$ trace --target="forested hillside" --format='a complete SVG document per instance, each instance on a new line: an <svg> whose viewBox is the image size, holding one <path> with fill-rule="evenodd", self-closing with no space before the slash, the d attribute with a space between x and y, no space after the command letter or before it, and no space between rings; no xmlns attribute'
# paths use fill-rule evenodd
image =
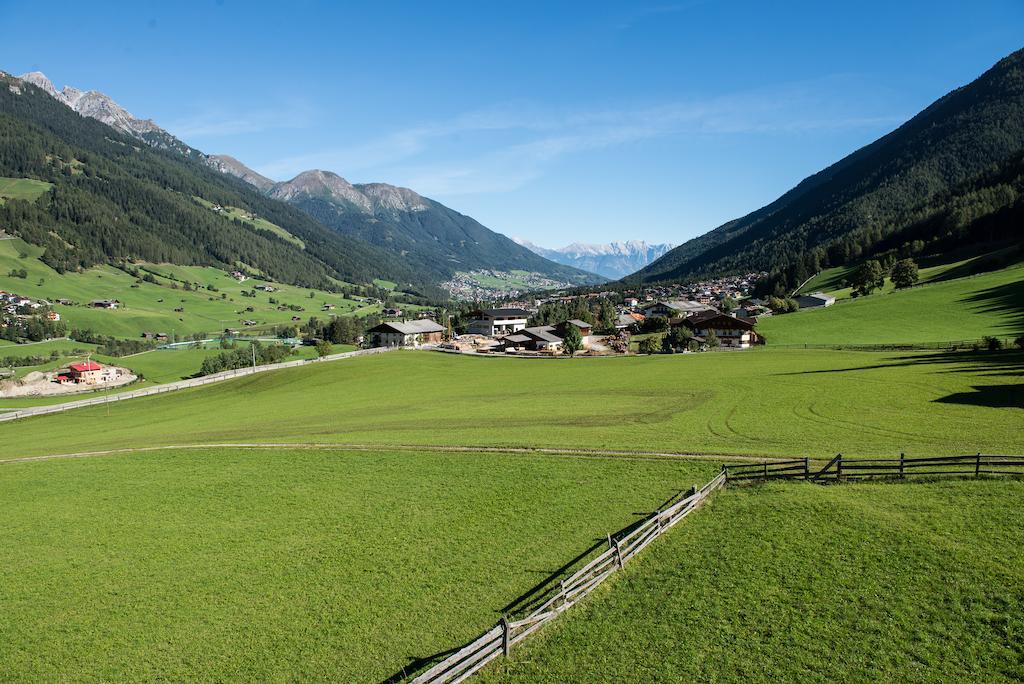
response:
<svg viewBox="0 0 1024 684"><path fill-rule="evenodd" d="M806 180L769 205L685 243L628 279L647 282L685 279L697 275L735 271L764 270L772 273L765 289L779 292L790 289L823 268L854 263L868 257L925 256L976 243L996 244L1020 240L1024 186L1024 51L1018 51L1002 60L974 82L943 97L901 127Z"/></svg>
<svg viewBox="0 0 1024 684"><path fill-rule="evenodd" d="M328 288L338 279L361 284L381 277L425 292L432 289L397 257L324 227L299 210L265 196L244 183L179 154L151 149L99 122L79 115L35 86L0 72L0 177L32 178L53 183L55 187L35 202L13 200L0 204L0 228L46 248L41 260L59 270L73 270L105 262L129 260L254 269L275 280L293 284ZM238 207L271 222L301 241L303 245L218 214L194 200L195 196L222 206Z"/></svg>

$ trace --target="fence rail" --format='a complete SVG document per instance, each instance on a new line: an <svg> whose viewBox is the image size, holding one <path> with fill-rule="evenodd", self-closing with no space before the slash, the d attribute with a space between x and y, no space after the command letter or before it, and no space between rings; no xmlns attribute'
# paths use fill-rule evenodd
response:
<svg viewBox="0 0 1024 684"><path fill-rule="evenodd" d="M0 413L0 422L15 420L28 417L62 412L73 409L100 405L206 385L238 377L282 369L393 351L400 349L399 347L382 347L338 353L315 359L304 359L224 371L209 375L126 392L44 406L33 407Z"/></svg>
<svg viewBox="0 0 1024 684"><path fill-rule="evenodd" d="M979 453L971 455L941 456L908 458L902 453L898 458L847 458L839 454L819 469L812 469L809 458L778 462L731 464L723 464L722 471L728 481L739 481L783 479L800 479L815 482L823 482L884 477L906 478L910 476L941 475L977 476L986 475L1024 475L1024 456L1000 455L987 455Z"/></svg>
<svg viewBox="0 0 1024 684"><path fill-rule="evenodd" d="M508 655L512 646L516 645L580 601L654 540L696 509L715 491L727 482L724 471L699 489L695 487L678 501L657 511L619 535L608 537L608 548L565 579L560 580L556 588L541 596L527 614L517 619L503 618L497 625L475 640L413 678L412 684L443 684L461 682L498 657Z"/></svg>

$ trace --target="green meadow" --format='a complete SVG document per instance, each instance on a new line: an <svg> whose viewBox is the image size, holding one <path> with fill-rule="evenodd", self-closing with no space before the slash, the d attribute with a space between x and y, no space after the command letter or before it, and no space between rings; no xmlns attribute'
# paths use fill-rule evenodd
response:
<svg viewBox="0 0 1024 684"><path fill-rule="evenodd" d="M272 372L165 395L0 424L0 439L10 455L30 455L127 446L260 442L613 448L698 453L829 457L839 452L849 455L927 455L961 453L1024 453L1024 431L1020 430L1024 352L887 353L816 350L768 350L642 357L559 359L488 358L405 351Z"/></svg>
<svg viewBox="0 0 1024 684"><path fill-rule="evenodd" d="M468 453L454 454L366 451L222 449L162 452L0 465L0 550L0 670L9 681L252 681L319 680L377 683L412 663L472 638L496 622L503 607L529 591L568 561L678 493L713 476L715 464L694 461Z"/></svg>
<svg viewBox="0 0 1024 684"><path fill-rule="evenodd" d="M909 289L838 301L834 306L759 319L757 330L765 336L768 346L814 344L914 344L978 339L987 335L1012 338L1024 333L1024 263L1012 267L978 275L930 283Z"/></svg>
<svg viewBox="0 0 1024 684"><path fill-rule="evenodd" d="M25 178L18 178L0 177L0 204L9 199L25 200L30 202L35 200L52 188L54 185L48 182Z"/></svg>
<svg viewBox="0 0 1024 684"><path fill-rule="evenodd" d="M302 248L305 248L303 241L279 226L261 217L250 218L249 212L236 207L222 207L222 215L231 220L237 220L253 227L259 230L270 232ZM214 205L210 202L199 197L192 197L195 201L203 206L212 210Z"/></svg>
<svg viewBox="0 0 1024 684"><path fill-rule="evenodd" d="M59 273L38 260L40 248L13 239L0 241L0 289L55 302L59 299L71 299L75 305L54 305L70 328L90 328L103 334L126 338L136 338L146 331L186 336L196 333L218 334L226 328L242 329L244 320L255 320L260 327L291 323L296 315L303 321L312 316L325 318L331 315L364 315L380 312L380 307L345 298L336 293L311 290L273 283L274 293L256 292L256 297L244 297L241 293L267 281L249 280L240 283L224 271L211 267L158 264L138 264L141 272L152 274L157 283L142 282L125 272L110 266L98 266L79 273ZM100 299L117 299L123 304L116 310L89 308L89 302ZM185 291L183 287L185 281L201 286L199 290ZM26 278L12 277L10 273L23 269L28 273ZM302 311L280 310L281 305L301 306ZM322 310L325 304L334 305L334 309L327 312Z"/></svg>
<svg viewBox="0 0 1024 684"><path fill-rule="evenodd" d="M935 682L1020 681L1024 673L1024 557L1020 552L1020 531L1024 525L1024 480L1009 479L825 486L792 483L728 488L654 545L588 599L494 665L479 680L486 682L677 682L688 681Z"/></svg>

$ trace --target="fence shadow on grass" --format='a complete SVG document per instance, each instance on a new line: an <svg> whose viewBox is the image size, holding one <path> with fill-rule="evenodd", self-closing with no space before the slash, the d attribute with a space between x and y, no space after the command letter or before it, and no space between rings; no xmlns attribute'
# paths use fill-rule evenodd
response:
<svg viewBox="0 0 1024 684"><path fill-rule="evenodd" d="M571 576L573 570L595 552L608 546L610 540L616 540L628 535L645 523L652 512L633 512L638 519L606 537L597 539L586 549L554 571L540 571L546 573L546 577L522 594L501 608L499 612L506 616L526 614L541 604L560 589L561 580ZM384 680L381 684L398 684L431 665L440 661L462 649L462 645L424 657L411 657L407 665ZM658 506L655 512L660 512L685 495L688 490L678 490Z"/></svg>

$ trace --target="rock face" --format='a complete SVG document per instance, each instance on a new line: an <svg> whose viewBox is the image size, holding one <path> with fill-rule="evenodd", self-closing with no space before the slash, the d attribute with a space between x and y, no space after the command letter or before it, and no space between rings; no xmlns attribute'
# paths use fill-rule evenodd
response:
<svg viewBox="0 0 1024 684"><path fill-rule="evenodd" d="M236 159L227 155L209 155L206 162L213 168L219 172L237 177L263 192L267 192L275 183L270 179L250 169Z"/></svg>
<svg viewBox="0 0 1024 684"><path fill-rule="evenodd" d="M649 244L643 241L630 241L599 244L573 243L559 249L551 249L540 247L522 239L515 239L518 243L540 255L553 261L615 279L624 277L648 265L672 249L673 245L667 243L659 244Z"/></svg>
<svg viewBox="0 0 1024 684"><path fill-rule="evenodd" d="M60 92L42 72L31 72L20 76L21 80L36 86L83 116L98 120L121 132L138 139L156 148L172 150L189 157L206 158L201 153L175 137L150 120L139 119L120 106L110 97L97 91L83 91L67 85Z"/></svg>

